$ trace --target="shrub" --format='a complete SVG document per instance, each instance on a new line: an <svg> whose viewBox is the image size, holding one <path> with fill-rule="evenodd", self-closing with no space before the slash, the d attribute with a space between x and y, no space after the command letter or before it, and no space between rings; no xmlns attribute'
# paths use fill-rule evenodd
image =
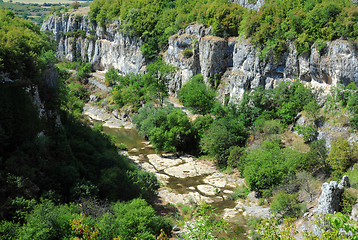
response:
<svg viewBox="0 0 358 240"><path fill-rule="evenodd" d="M241 167L241 168L243 167L240 161L241 156L244 154L244 148L239 146L234 146L230 148L230 154L228 158L227 165L236 168Z"/></svg>
<svg viewBox="0 0 358 240"><path fill-rule="evenodd" d="M270 206L270 211L276 214L277 215L278 214L282 216L288 216L295 217L301 214L302 213L300 203L299 205L298 199L298 195L296 194L290 194L281 191L275 194L274 194L272 202Z"/></svg>
<svg viewBox="0 0 358 240"><path fill-rule="evenodd" d="M200 143L202 151L216 158L218 164L226 165L230 152L230 147L237 145L243 145L246 139L246 133L242 124L234 119L224 118L214 121L213 123L205 134Z"/></svg>
<svg viewBox="0 0 358 240"><path fill-rule="evenodd" d="M128 150L127 146L123 143L122 143L117 146L118 150L124 151Z"/></svg>
<svg viewBox="0 0 358 240"><path fill-rule="evenodd" d="M342 195L340 204L341 212L344 214L350 215L352 213L352 209L355 204L356 204L357 198L356 194L349 191L344 191Z"/></svg>
<svg viewBox="0 0 358 240"><path fill-rule="evenodd" d="M48 200L44 200L43 202L35 206L33 211L27 215L26 220L26 224L21 229L19 234L21 239L61 239L70 237L72 233L69 220L76 218L78 215L79 208L74 205L65 205L55 206L52 202Z"/></svg>
<svg viewBox="0 0 358 240"><path fill-rule="evenodd" d="M241 187L235 189L233 193L230 195L230 199L235 200L240 199L238 198L245 199L246 197L250 192L250 190L245 186L244 185L240 186Z"/></svg>
<svg viewBox="0 0 358 240"><path fill-rule="evenodd" d="M345 172L346 170L358 160L358 147L356 143L349 143L346 139L340 138L339 137L336 141L332 142L331 147L331 151L328 155L328 161L333 170L338 172L341 173Z"/></svg>
<svg viewBox="0 0 358 240"><path fill-rule="evenodd" d="M96 123L95 122L92 128L94 131L102 132L103 130L103 124L99 122Z"/></svg>
<svg viewBox="0 0 358 240"><path fill-rule="evenodd" d="M120 74L119 76L118 71L112 68L110 68L105 74L105 84L108 86L112 86L118 82L120 78Z"/></svg>
<svg viewBox="0 0 358 240"><path fill-rule="evenodd" d="M349 177L349 180L352 188L354 188L358 189L358 167L355 165L352 169L348 170L345 174L346 175Z"/></svg>
<svg viewBox="0 0 358 240"><path fill-rule="evenodd" d="M208 115L204 116L198 116L193 122L193 128L197 131L200 138L202 138L207 131L210 127L214 120L213 120L212 116Z"/></svg>
<svg viewBox="0 0 358 240"><path fill-rule="evenodd" d="M18 235L20 226L20 224L18 223L7 221L2 220L0 223L0 240L17 239L18 239Z"/></svg>
<svg viewBox="0 0 358 240"><path fill-rule="evenodd" d="M190 49L185 48L182 53L185 58L189 58L193 56L193 50L188 50Z"/></svg>
<svg viewBox="0 0 358 240"><path fill-rule="evenodd" d="M191 107L201 114L206 114L210 112L214 105L215 99L215 92L207 87L203 81L202 75L196 75L189 81L185 84L183 86L178 93L179 99L186 107Z"/></svg>
<svg viewBox="0 0 358 240"><path fill-rule="evenodd" d="M284 176L294 174L302 162L303 155L293 150L286 148L281 148L279 143L275 142L270 142L266 141L259 147L246 154L242 161L245 165L243 173L246 180L251 190L261 193L264 191L270 191L275 186L279 185L283 180Z"/></svg>
<svg viewBox="0 0 358 240"><path fill-rule="evenodd" d="M169 236L171 229L170 223L165 219L156 215L155 210L147 203L142 199L135 199L127 203L116 202L112 208L112 211L105 214L99 221L97 226L101 230L97 239L111 239L119 237L122 239L132 239L136 238L141 239L153 239L160 234L160 230L163 229Z"/></svg>
<svg viewBox="0 0 358 240"><path fill-rule="evenodd" d="M303 138L305 142L309 142L313 141L316 137L317 133L317 130L315 126L311 124L304 126L296 125L294 128L294 130L298 132L298 134L302 135Z"/></svg>
<svg viewBox="0 0 358 240"><path fill-rule="evenodd" d="M196 151L197 142L196 137L197 134L193 128L186 114L180 109L169 106L155 108L153 104L149 104L139 110L138 114L133 116L133 121L140 134L147 136L154 146L158 151L162 150L174 152L189 151Z"/></svg>

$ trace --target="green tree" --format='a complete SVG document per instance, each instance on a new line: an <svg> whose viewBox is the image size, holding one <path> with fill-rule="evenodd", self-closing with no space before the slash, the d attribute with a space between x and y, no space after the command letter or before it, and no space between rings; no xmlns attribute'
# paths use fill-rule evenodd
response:
<svg viewBox="0 0 358 240"><path fill-rule="evenodd" d="M202 139L200 144L203 152L215 157L218 163L223 165L227 165L227 160L229 156L231 147L237 145L243 145L246 139L246 133L242 124L235 119L231 118L223 118L218 120L214 121Z"/></svg>
<svg viewBox="0 0 358 240"><path fill-rule="evenodd" d="M179 99L186 106L194 108L198 113L202 114L206 114L210 112L214 105L215 97L216 96L215 92L207 87L204 82L202 75L196 75L190 80L185 84L183 86L178 93Z"/></svg>
<svg viewBox="0 0 358 240"><path fill-rule="evenodd" d="M139 110L138 114L133 117L133 121L140 133L148 137L158 151L162 150L174 152L191 151L195 151L196 147L196 132L193 128L186 114L180 109L175 108L171 106L161 107L155 108L154 105L149 104Z"/></svg>
<svg viewBox="0 0 358 240"><path fill-rule="evenodd" d="M337 138L331 145L331 150L329 154L327 159L329 163L333 170L338 172L341 173L345 172L346 170L358 160L358 148L356 143L350 143L345 139L341 138Z"/></svg>
<svg viewBox="0 0 358 240"><path fill-rule="evenodd" d="M167 64L163 61L163 60L159 59L152 63L147 66L147 73L144 77L144 81L145 81L149 91L150 91L157 97L159 102L160 102L161 106L163 105L164 99L168 94L168 84L170 79L170 75L174 72L175 68Z"/></svg>
<svg viewBox="0 0 358 240"><path fill-rule="evenodd" d="M260 147L253 150L246 155L242 161L244 164L244 176L251 190L261 193L264 191L270 191L275 186L276 186L283 182L284 176L290 175L294 175L297 169L302 163L303 155L295 151L288 148L282 148L278 142L271 142L267 141L262 143Z"/></svg>

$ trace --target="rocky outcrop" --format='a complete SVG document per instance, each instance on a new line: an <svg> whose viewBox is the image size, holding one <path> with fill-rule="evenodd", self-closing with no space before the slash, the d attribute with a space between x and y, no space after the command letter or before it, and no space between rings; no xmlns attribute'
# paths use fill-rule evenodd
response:
<svg viewBox="0 0 358 240"><path fill-rule="evenodd" d="M169 39L169 46L165 56L166 62L175 66L179 69L170 84L171 91L176 91L195 74L201 73L208 84L208 79L214 79L210 84L215 85L215 77L221 77L222 82L219 90L220 96L229 96L231 102L239 101L242 97L245 91L252 89L261 85L265 88L273 88L279 81L290 80L297 78L310 83L314 86L324 87L328 85L335 85L339 83L347 84L354 81L358 83L358 52L357 44L342 40L338 40L326 43L326 47L320 51L313 45L310 53L298 54L294 44L289 42L288 49L279 59L272 54L265 60L259 58L257 49L251 44L249 39L240 38L230 38L226 39L212 36L210 29L198 24L193 24Z"/></svg>
<svg viewBox="0 0 358 240"><path fill-rule="evenodd" d="M334 212L338 212L340 209L340 205L341 197L344 191L344 189L350 187L349 179L348 176L344 176L339 184L335 181L331 181L330 183L324 183L322 186L322 191L321 195L318 200L318 205L315 211L318 214L333 214Z"/></svg>
<svg viewBox="0 0 358 240"><path fill-rule="evenodd" d="M119 22L115 21L105 28L91 23L88 17L74 14L64 14L60 16L51 15L44 22L41 29L43 31L49 31L54 34L58 46L57 55L61 60L75 61L80 60L92 63L95 69L107 69L112 67L118 69L125 74L132 73L138 73L142 71L145 65L145 59L140 50L142 43L140 39L134 37L130 37L124 34L119 31Z"/></svg>
<svg viewBox="0 0 358 240"><path fill-rule="evenodd" d="M207 84L217 87L221 100L235 102L241 99L245 91L261 86L268 88L273 87L281 81L292 80L296 78L316 86L322 87L328 90L327 86L335 85L339 83L347 84L351 82L358 82L358 50L357 43L340 40L325 43L325 48L319 50L314 44L312 47L310 53L298 54L294 44L289 42L287 51L279 58L270 53L266 59L261 59L258 55L258 50L251 44L249 39L241 38L220 38L212 35L212 29L199 24L192 24L169 38L168 49L163 55L166 62L178 68L169 84L170 93L176 93L193 75L202 74ZM115 21L104 29L89 22L88 17L80 17L73 14L65 14L60 16L51 15L43 24L42 29L50 31L55 34L58 46L57 55L62 59L73 61L77 59L90 62L98 69L107 69L111 67L118 69L124 73L137 73L144 71L146 62L140 50L141 40L137 38L131 38L119 32L119 22Z"/></svg>
<svg viewBox="0 0 358 240"><path fill-rule="evenodd" d="M264 0L232 0L233 4L234 3L240 4L243 7L254 10L258 11L262 6L264 4Z"/></svg>

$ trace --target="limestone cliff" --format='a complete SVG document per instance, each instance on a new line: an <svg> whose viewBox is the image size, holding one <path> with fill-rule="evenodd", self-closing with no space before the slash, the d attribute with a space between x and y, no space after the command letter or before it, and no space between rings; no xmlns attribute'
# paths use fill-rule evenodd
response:
<svg viewBox="0 0 358 240"><path fill-rule="evenodd" d="M171 81L169 87L171 92L177 92L185 82L189 80L192 76L201 73L207 83L217 87L221 101L237 101L241 99L245 91L256 87L260 85L266 88L271 88L280 81L298 78L306 82L323 87L334 85L340 82L346 84L353 81L358 82L358 52L357 43L340 40L326 43L325 48L319 50L313 44L310 53L298 54L293 43L289 44L288 50L278 59L271 55L265 60L259 58L255 47L251 45L250 40L242 38L221 38L213 36L211 29L199 24L192 24L169 38L168 48L163 55L166 62L177 67L178 70ZM113 67L125 73L137 73L145 71L146 60L141 53L140 48L142 41L137 38L128 37L119 31L119 22L115 21L104 29L89 22L88 17L81 17L74 14L65 14L61 16L51 15L43 24L42 29L54 32L58 46L57 55L62 59L73 61L77 59L90 62L98 69L106 69Z"/></svg>
<svg viewBox="0 0 358 240"><path fill-rule="evenodd" d="M218 75L222 76L222 83L219 89L220 97L229 96L231 101L235 101L242 98L244 91L254 88L260 85L269 88L273 87L278 81L287 80L291 80L298 78L306 82L310 82L314 85L319 85L323 87L340 83L348 84L353 81L358 82L358 51L357 44L341 40L326 43L326 47L320 51L313 44L310 54L298 54L293 43L289 44L288 49L279 60L272 55L265 60L262 60L258 57L257 50L250 42L250 40L242 38L232 38L226 39L215 37L210 35L210 29L206 29L201 25L189 25L186 29L173 36L169 40L169 47L166 53L165 60L169 63L180 68L171 84L171 88L176 90L192 76L199 73L203 74L205 81ZM192 54L187 54L189 50Z"/></svg>
<svg viewBox="0 0 358 240"><path fill-rule="evenodd" d="M142 41L137 38L133 38L120 33L118 21L114 21L111 25L105 27L105 29L90 22L88 18L73 14L64 14L60 16L51 15L44 22L41 29L43 31L49 31L54 34L58 46L57 55L61 60L75 61L80 60L92 63L95 69L107 69L112 67L121 70L124 74L133 73L137 73L141 71L145 65L145 59L141 53L140 48Z"/></svg>

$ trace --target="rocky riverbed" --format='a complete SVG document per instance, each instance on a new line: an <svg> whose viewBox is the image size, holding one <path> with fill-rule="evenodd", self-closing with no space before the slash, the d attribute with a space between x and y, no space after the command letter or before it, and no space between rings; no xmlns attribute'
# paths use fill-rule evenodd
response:
<svg viewBox="0 0 358 240"><path fill-rule="evenodd" d="M171 154L159 154L155 152L151 144L143 139L133 128L133 124L124 116L120 116L117 112L108 112L92 103L87 103L84 108L84 113L90 120L103 122L104 132L116 137L119 144L123 143L127 145L128 151L120 152L134 162L142 170L150 172L156 175L161 185L157 192L158 202L164 205L169 203L174 205L181 204L193 205L205 202L214 205L219 211L222 217L235 222L240 221L239 225L244 229L247 227L244 218L246 216L266 217L270 216L269 208L258 206L258 200L252 192L246 200L232 200L231 197L235 189L245 184L244 179L240 177L239 172L234 172L230 173L220 172L213 162L201 159L196 159L192 156L188 155L179 156ZM107 90L97 86L102 86L103 79L99 78L94 78L90 83L105 92Z"/></svg>

